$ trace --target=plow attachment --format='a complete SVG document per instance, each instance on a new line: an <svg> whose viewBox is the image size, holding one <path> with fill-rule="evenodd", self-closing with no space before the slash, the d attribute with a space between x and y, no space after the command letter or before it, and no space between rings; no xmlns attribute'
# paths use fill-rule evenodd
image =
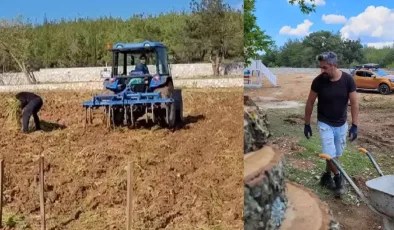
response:
<svg viewBox="0 0 394 230"><path fill-rule="evenodd" d="M138 118L145 116L145 122L148 123L151 121L155 124L159 124L161 126L165 126L169 128L173 128L177 122L178 118L182 116L182 111L178 109L176 103L182 103L181 95L176 101L177 98L162 98L159 92L141 93L130 92L129 90L126 90L118 94L110 95L95 95L92 100L83 102L83 106L85 109L85 127L93 122L93 111L99 109L103 109L103 122L107 128L113 128L122 124L131 128L135 127Z"/></svg>

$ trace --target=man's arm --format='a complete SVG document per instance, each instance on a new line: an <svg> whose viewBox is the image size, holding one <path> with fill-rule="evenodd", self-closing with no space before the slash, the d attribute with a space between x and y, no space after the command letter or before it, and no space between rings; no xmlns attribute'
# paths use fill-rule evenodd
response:
<svg viewBox="0 0 394 230"><path fill-rule="evenodd" d="M357 126L358 126L358 118L359 106L358 102L357 95L356 91L352 91L354 92L349 93L349 97L351 105L351 109L352 123L353 124Z"/></svg>
<svg viewBox="0 0 394 230"><path fill-rule="evenodd" d="M359 107L356 90L357 88L354 78L351 76L349 81L348 82L348 86L349 98L351 105L351 109L352 123L357 126L358 126L358 115Z"/></svg>
<svg viewBox="0 0 394 230"><path fill-rule="evenodd" d="M310 123L312 113L313 109L314 103L317 97L317 93L312 90L311 89L306 103L305 112L305 124L309 125Z"/></svg>

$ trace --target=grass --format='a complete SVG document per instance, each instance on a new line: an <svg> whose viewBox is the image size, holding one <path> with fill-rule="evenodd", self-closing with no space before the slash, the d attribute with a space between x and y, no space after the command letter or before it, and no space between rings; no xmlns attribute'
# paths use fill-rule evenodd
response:
<svg viewBox="0 0 394 230"><path fill-rule="evenodd" d="M318 130L315 124L312 124L312 130L313 136L309 139L305 138L303 131L303 123L299 124L291 124L283 122L287 118L303 118L304 114L303 108L294 108L290 109L280 109L268 110L267 114L270 125L269 129L272 133L271 139L274 139L278 137L287 137L298 140L296 144L302 148L292 155L286 155L285 164L287 179L302 184L311 189L323 199L328 199L333 198L333 192L321 187L319 184L320 177L325 168L325 160L318 158L317 154L321 153L321 144ZM344 170L351 178L354 176L360 176L365 179L370 179L378 176L376 169L373 166L369 159L358 151L358 146L348 140L346 149L345 151L340 159L340 163ZM349 183L347 183L345 196L344 194L342 201L347 204L356 204L360 202L356 194L351 187ZM291 164L292 160L301 160L311 162L314 167L310 170L302 170ZM314 111L312 116L316 116L316 111ZM378 158L374 157L379 163Z"/></svg>
<svg viewBox="0 0 394 230"><path fill-rule="evenodd" d="M3 227L14 228L20 229L24 230L31 229L31 227L27 221L24 216L21 216L10 213L3 213L2 224L3 222Z"/></svg>

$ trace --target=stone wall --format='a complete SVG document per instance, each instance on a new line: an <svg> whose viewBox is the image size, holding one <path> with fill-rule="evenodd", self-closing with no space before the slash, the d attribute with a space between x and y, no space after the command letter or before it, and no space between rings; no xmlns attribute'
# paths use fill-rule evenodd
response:
<svg viewBox="0 0 394 230"><path fill-rule="evenodd" d="M103 71L105 67L88 67L84 68L64 68L42 69L33 73L39 83L52 83L75 82L92 82L103 81L100 77L100 71ZM171 65L171 73L175 79L188 79L192 78L196 79L202 76L208 76L213 74L211 63L196 63L194 64L175 64ZM20 85L27 84L25 76L21 73L4 73L0 75L0 84L5 85ZM243 73L243 63L232 63L228 64L223 64L221 70L221 75L234 76L241 76ZM150 72L155 72L155 66L149 66ZM129 71L135 68L129 65L128 70ZM106 68L110 70L110 66Z"/></svg>
<svg viewBox="0 0 394 230"><path fill-rule="evenodd" d="M85 68L64 68L42 69L34 73L39 83L63 83L67 82L71 83L80 82L102 82L103 80L100 76L100 72L104 70L105 67L87 67ZM196 79L205 78L212 75L212 67L210 63L196 63L194 64L176 64L172 65L171 71L174 78L179 80ZM274 75L291 74L303 74L316 75L320 73L320 69L316 68L301 68L280 67L276 68L268 68ZM221 70L221 75L227 78L237 78L243 76L243 63L232 63L228 64L223 64ZM25 76L21 73L4 73L0 75L0 85L23 85L27 84ZM389 74L394 74L394 70L390 69L382 69ZM148 66L151 72L155 71L155 66ZM130 66L128 69L129 72L134 67ZM346 72L350 71L347 69L340 69ZM192 84L190 80L185 82Z"/></svg>
<svg viewBox="0 0 394 230"><path fill-rule="evenodd" d="M58 83L37 84L33 85L0 85L0 92L30 91L51 90L77 90L86 91L99 90L103 89L103 82L94 81L90 82L80 82ZM243 87L243 78L219 78L215 79L174 79L174 85L178 88L213 88L236 87Z"/></svg>

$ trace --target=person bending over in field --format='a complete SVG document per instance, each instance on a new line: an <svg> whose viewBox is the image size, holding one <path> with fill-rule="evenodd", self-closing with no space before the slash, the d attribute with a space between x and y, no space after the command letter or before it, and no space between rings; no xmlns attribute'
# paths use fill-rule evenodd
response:
<svg viewBox="0 0 394 230"><path fill-rule="evenodd" d="M40 124L40 120L38 116L38 113L42 107L43 103L43 101L41 97L33 93L29 92L21 92L15 95L16 98L20 103L21 108L22 112L22 123L23 133L27 133L29 129L29 121L31 116L33 116L36 129L37 130L41 130Z"/></svg>
<svg viewBox="0 0 394 230"><path fill-rule="evenodd" d="M311 116L313 109L314 102L318 97L317 116L317 125L319 129L322 145L322 151L338 161L345 149L347 140L346 140L348 124L347 123L347 111L348 101L350 101L351 107L352 124L349 133L349 138L351 135L351 142L357 138L358 112L358 105L355 82L353 78L350 74L343 72L337 68L337 55L332 52L325 52L317 57L322 73L313 80L305 109L305 118L304 133L308 140L312 133L310 122ZM344 194L343 181L343 177L338 169L332 162L327 160L326 163L326 172L323 173L320 184L336 191L337 196ZM335 174L333 179L331 173Z"/></svg>

